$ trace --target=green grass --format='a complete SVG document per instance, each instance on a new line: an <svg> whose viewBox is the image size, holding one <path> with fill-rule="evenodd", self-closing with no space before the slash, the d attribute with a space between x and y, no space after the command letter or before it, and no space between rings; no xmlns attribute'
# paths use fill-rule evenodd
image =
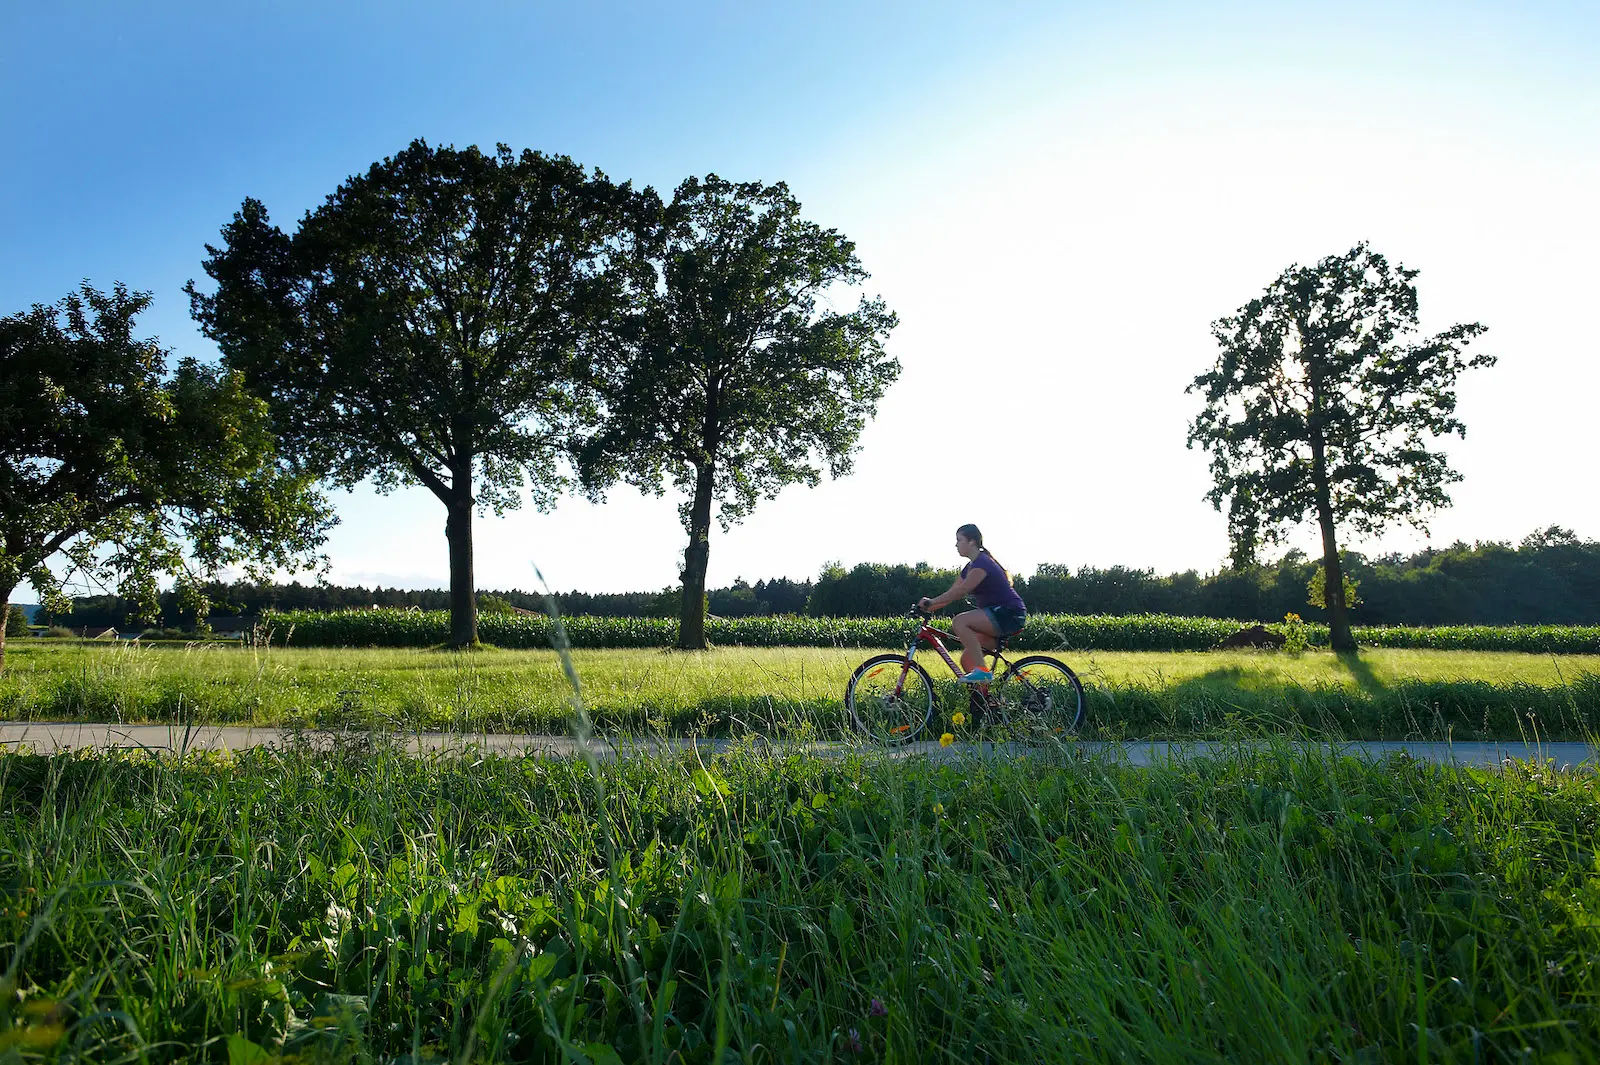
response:
<svg viewBox="0 0 1600 1065"><path fill-rule="evenodd" d="M89 645L61 646L45 641L19 641L10 646L0 684L0 719L390 726L421 729L565 732L568 692L558 659L551 651L484 651L467 654L411 649L329 649ZM1063 655L1089 685L1089 724L1092 735L1172 737L1283 730L1366 739L1453 735L1459 738L1584 738L1600 731L1600 657L1452 651L1367 650L1352 658L1314 650L1297 658L1276 652L1095 652ZM663 733L826 735L839 731L844 683L868 650L816 648L725 648L699 655L656 650L579 650L572 654L588 705L600 728ZM927 651L918 654L936 677L948 671ZM947 709L961 708L960 692L945 691Z"/></svg>
<svg viewBox="0 0 1600 1065"><path fill-rule="evenodd" d="M1218 1062L1589 1061L1600 1042L1600 878L1595 877L1600 785L1594 773L1452 771L1396 758L1378 766L1275 748L1140 770L1076 758L1069 747L1019 761L777 757L750 751L604 764L479 756L413 759L384 748L296 748L181 759L80 755L0 756L0 1056L9 1061L597 1062Z"/></svg>

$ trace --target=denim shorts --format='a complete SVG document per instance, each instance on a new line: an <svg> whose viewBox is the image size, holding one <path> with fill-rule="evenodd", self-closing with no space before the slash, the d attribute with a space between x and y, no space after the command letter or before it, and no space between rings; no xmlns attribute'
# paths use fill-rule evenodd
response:
<svg viewBox="0 0 1600 1065"><path fill-rule="evenodd" d="M997 636L1009 636L1020 632L1026 624L1026 611L1008 607L991 606L983 608L995 630Z"/></svg>

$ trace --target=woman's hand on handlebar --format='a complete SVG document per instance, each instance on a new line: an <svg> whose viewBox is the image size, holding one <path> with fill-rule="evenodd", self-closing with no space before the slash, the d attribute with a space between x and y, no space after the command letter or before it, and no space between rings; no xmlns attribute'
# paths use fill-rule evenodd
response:
<svg viewBox="0 0 1600 1065"><path fill-rule="evenodd" d="M934 610L932 598L926 597L922 597L917 604L917 609L924 614L932 614Z"/></svg>

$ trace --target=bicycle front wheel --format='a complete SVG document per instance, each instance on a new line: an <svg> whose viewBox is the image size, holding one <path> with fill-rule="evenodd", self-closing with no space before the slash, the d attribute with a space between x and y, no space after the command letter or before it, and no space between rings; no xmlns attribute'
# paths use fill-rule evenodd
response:
<svg viewBox="0 0 1600 1065"><path fill-rule="evenodd" d="M1020 728L1058 734L1073 734L1080 728L1084 713L1084 694L1081 682L1065 664L1047 656L1029 656L1014 662L998 681L994 695L1001 705L1006 720Z"/></svg>
<svg viewBox="0 0 1600 1065"><path fill-rule="evenodd" d="M860 732L884 743L894 744L908 742L921 733L932 719L935 701L932 680L922 667L901 654L884 654L870 658L859 666L848 682L845 697L845 705L853 727Z"/></svg>

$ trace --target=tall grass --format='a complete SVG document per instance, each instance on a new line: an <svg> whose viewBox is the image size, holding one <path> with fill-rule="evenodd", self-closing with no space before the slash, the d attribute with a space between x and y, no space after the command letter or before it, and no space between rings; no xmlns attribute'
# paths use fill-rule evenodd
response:
<svg viewBox="0 0 1600 1065"><path fill-rule="evenodd" d="M376 732L325 750L302 742L228 757L13 756L0 759L0 880L13 888L0 919L6 966L0 993L0 1052L15 1060L96 1060L717 1062L722 1061L1315 1060L1576 1057L1597 1041L1592 839L1600 821L1596 779L1526 766L1500 775L1437 770L1396 758L1382 766L1271 747L1141 771L1077 757L1069 744L1016 760L976 757L948 763L855 757L834 761L746 748L607 763L498 757L485 753L411 759ZM578 673L562 659L575 698Z"/></svg>
<svg viewBox="0 0 1600 1065"><path fill-rule="evenodd" d="M1485 773L1438 769L1398 759L1377 766L1277 748L1135 770L1057 752L1025 760L901 761L754 753L630 760L601 766L602 792L583 763L490 756L408 758L379 744L327 750L299 747L167 760L115 755L0 758L0 1042L11 1060L420 1061L784 1061L1196 1061L1587 1060L1600 1039L1593 842L1600 830L1597 778L1525 766Z"/></svg>

